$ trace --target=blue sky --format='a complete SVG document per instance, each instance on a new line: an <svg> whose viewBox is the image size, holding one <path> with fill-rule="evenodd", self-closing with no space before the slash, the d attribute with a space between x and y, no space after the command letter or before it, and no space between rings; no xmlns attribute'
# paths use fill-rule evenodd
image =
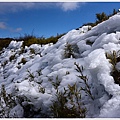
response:
<svg viewBox="0 0 120 120"><path fill-rule="evenodd" d="M35 3L29 2L25 3L17 2L19 3L10 2L12 3L4 2L6 3L0 2L0 37L15 37L24 36L24 34L33 34L38 37L45 36L43 37L48 37L57 35L57 33L61 34L77 28L81 26L82 24L96 21L95 13L100 13L104 11L107 14L113 13L112 12L114 8L117 10L120 8L120 2L86 2L88 3L80 2L70 2L72 3L66 2L67 3L61 2L53 2L55 3L48 2L50 3L44 2Z"/></svg>

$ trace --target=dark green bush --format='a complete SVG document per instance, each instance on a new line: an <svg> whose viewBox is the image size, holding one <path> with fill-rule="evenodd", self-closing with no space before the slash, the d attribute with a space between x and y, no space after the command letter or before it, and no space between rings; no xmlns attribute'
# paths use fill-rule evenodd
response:
<svg viewBox="0 0 120 120"><path fill-rule="evenodd" d="M55 36L48 37L50 38L45 38L42 36L43 37L38 37L38 38L32 35L28 35L24 34L26 35L22 37L20 37L16 40L20 41L24 41L23 44L23 48L25 46L29 46L33 44L40 44L41 46L47 44L51 43L55 44L58 40L58 39L64 35L65 34L61 34L59 35L58 33L58 35L54 37Z"/></svg>
<svg viewBox="0 0 120 120"><path fill-rule="evenodd" d="M51 111L53 115L54 118L84 118L86 117L86 113L87 111L85 107L81 101L81 95L80 91L76 86L76 84L75 84L72 86L68 85L68 89L67 91L64 87L64 92L59 92L57 89L56 95L56 99L57 100L53 101L53 103L51 107ZM69 101L70 106L66 105L68 104Z"/></svg>
<svg viewBox="0 0 120 120"><path fill-rule="evenodd" d="M24 58L22 58L20 62L18 64L24 63L23 64L23 65L28 61Z"/></svg>
<svg viewBox="0 0 120 120"><path fill-rule="evenodd" d="M93 100L94 100L94 96L92 94L90 87L88 83L88 77L87 76L83 74L83 66L80 67L78 63L77 65L76 61L74 64L76 67L76 71L80 73L81 74L77 76L83 81L83 82L85 86L84 86L79 89L83 90L86 94L87 95Z"/></svg>
<svg viewBox="0 0 120 120"><path fill-rule="evenodd" d="M15 59L15 54L13 55L11 55L9 59L10 61L10 62Z"/></svg>
<svg viewBox="0 0 120 120"><path fill-rule="evenodd" d="M67 42L64 49L64 57L66 58L70 58L72 56L74 58L75 58L73 50L72 45Z"/></svg>
<svg viewBox="0 0 120 120"><path fill-rule="evenodd" d="M0 51L4 48L8 47L8 46L12 40L15 40L12 38L0 38Z"/></svg>
<svg viewBox="0 0 120 120"><path fill-rule="evenodd" d="M120 58L119 53L120 51L116 52L117 51L114 51L110 53L106 53L106 58L109 59L110 64L111 62L112 68L111 75L113 76L115 83L120 85L120 72L116 67L116 65L119 61L120 63Z"/></svg>
<svg viewBox="0 0 120 120"><path fill-rule="evenodd" d="M31 54L35 54L35 50L32 48L30 48L30 52Z"/></svg>

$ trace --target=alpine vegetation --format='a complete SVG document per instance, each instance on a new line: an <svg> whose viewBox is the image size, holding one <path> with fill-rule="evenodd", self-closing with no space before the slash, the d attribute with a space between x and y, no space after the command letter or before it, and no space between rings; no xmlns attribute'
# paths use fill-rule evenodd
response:
<svg viewBox="0 0 120 120"><path fill-rule="evenodd" d="M107 17L105 13L97 14L97 20L95 25L85 25L80 28L72 30L56 39L57 38L51 37L46 41L41 37L41 41L32 36L27 36L22 38L17 41L14 39L9 42L1 48L0 55L0 115L1 118L107 118L120 117L120 13L116 13L114 10L114 15Z"/></svg>

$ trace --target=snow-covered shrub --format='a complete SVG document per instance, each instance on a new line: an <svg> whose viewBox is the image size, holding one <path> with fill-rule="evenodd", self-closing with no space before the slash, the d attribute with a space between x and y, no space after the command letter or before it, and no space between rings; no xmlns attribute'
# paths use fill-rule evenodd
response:
<svg viewBox="0 0 120 120"><path fill-rule="evenodd" d="M11 96L11 94L7 94L5 88L4 84L3 86L2 84L0 95L0 117L2 118L6 118L10 117L9 114L11 109L15 107L16 103L15 101L15 97Z"/></svg>
<svg viewBox="0 0 120 120"><path fill-rule="evenodd" d="M80 67L77 63L74 63L76 67L76 71L80 73L80 75L78 76L82 81L83 79L83 82L85 86L86 87L81 87L81 91L82 90L88 95L89 95L92 100L94 100L94 98L91 92L90 87L88 83L88 79L86 75L83 74L83 66Z"/></svg>
<svg viewBox="0 0 120 120"><path fill-rule="evenodd" d="M30 48L30 52L31 54L35 54L35 50L32 48Z"/></svg>
<svg viewBox="0 0 120 120"><path fill-rule="evenodd" d="M108 61L112 64L113 70L113 71L116 70L117 59L117 55L116 51L114 51L110 53L106 53L107 60L108 59L110 60Z"/></svg>
<svg viewBox="0 0 120 120"><path fill-rule="evenodd" d="M72 44L74 45L67 43L69 42L67 42L64 49L64 57L67 58L72 58L70 57L75 58L79 57L79 49L77 45L78 44Z"/></svg>
<svg viewBox="0 0 120 120"><path fill-rule="evenodd" d="M34 117L36 115L40 115L41 113L41 108L36 110L34 109L34 105L32 103L30 99L29 99L24 95L15 95L9 94L7 93L4 85L2 85L0 95L0 118L25 118L23 117L27 118ZM17 91L15 91L15 94L17 94Z"/></svg>
<svg viewBox="0 0 120 120"><path fill-rule="evenodd" d="M4 67L6 66L7 63L8 65L8 60L6 60L0 65Z"/></svg>
<svg viewBox="0 0 120 120"><path fill-rule="evenodd" d="M42 74L42 70L41 69L35 72L39 73L38 74L40 77Z"/></svg>
<svg viewBox="0 0 120 120"><path fill-rule="evenodd" d="M54 87L56 89L57 89L61 82L61 81L57 75L55 81L54 81L50 78L48 79Z"/></svg>
<svg viewBox="0 0 120 120"><path fill-rule="evenodd" d="M87 111L85 107L81 101L81 97L80 88L79 90L76 86L76 82L73 86L68 85L68 89L65 89L64 87L64 92L59 92L61 91L57 90L56 95L56 99L57 100L53 101L53 103L51 107L52 114L54 118L85 118L86 114Z"/></svg>
<svg viewBox="0 0 120 120"><path fill-rule="evenodd" d="M113 76L115 83L120 85L120 70L116 68L118 67L116 67L117 63L119 63L120 62L120 58L119 53L120 51L116 52L117 51L114 51L110 53L106 53L106 58L109 59L110 64L111 62L112 68L111 75Z"/></svg>
<svg viewBox="0 0 120 120"><path fill-rule="evenodd" d="M15 54L13 55L11 55L9 59L10 62L15 59Z"/></svg>
<svg viewBox="0 0 120 120"><path fill-rule="evenodd" d="M23 65L28 61L24 58L22 58L20 62L17 64L21 64L22 62Z"/></svg>
<svg viewBox="0 0 120 120"><path fill-rule="evenodd" d="M34 80L35 76L28 70L27 69L28 73L28 78L31 78L29 80L30 82Z"/></svg>
<svg viewBox="0 0 120 120"><path fill-rule="evenodd" d="M25 48L23 47L21 47L19 53L18 51L19 55L20 55L24 53L25 52Z"/></svg>
<svg viewBox="0 0 120 120"><path fill-rule="evenodd" d="M40 91L43 95L45 92L45 88L40 85L39 86L39 93Z"/></svg>
<svg viewBox="0 0 120 120"><path fill-rule="evenodd" d="M24 95L19 95L21 96L17 96L17 101L22 108L23 110L23 115L20 117L25 118L31 118L35 116L36 114L40 114L41 109L38 109L37 112L34 108L34 105L32 103L30 99L29 99Z"/></svg>
<svg viewBox="0 0 120 120"><path fill-rule="evenodd" d="M12 40L14 39L12 38L0 38L0 52L3 48L7 48Z"/></svg>
<svg viewBox="0 0 120 120"><path fill-rule="evenodd" d="M72 58L70 57L75 58L73 46L67 42L64 49L64 57L67 58Z"/></svg>
<svg viewBox="0 0 120 120"><path fill-rule="evenodd" d="M70 58L72 56L74 58L73 50L72 45L67 42L64 49L64 57L66 58Z"/></svg>

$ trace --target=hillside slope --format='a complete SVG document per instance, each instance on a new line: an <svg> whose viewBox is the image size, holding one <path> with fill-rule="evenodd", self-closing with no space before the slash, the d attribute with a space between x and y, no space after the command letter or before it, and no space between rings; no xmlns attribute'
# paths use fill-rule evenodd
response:
<svg viewBox="0 0 120 120"><path fill-rule="evenodd" d="M120 117L120 86L115 82L114 73L114 68L119 74L120 66L120 61L114 61L119 57L120 43L120 14L118 13L107 20L103 22L92 28L89 26L84 26L78 30L71 30L65 35L60 38L56 44L43 45L42 48L40 45L34 44L29 47L22 48L22 42L12 41L9 46L1 51L0 60L0 79L1 93L0 110L2 111L0 115L2 117L55 117L51 111L50 106L53 105L53 101L57 100L56 93L57 95L58 91L64 93L65 96L68 96L67 91L65 94L65 89L71 92L70 85L72 89L74 85L80 90L81 97L79 101L80 103L84 103L84 107L85 107L87 111L85 117ZM72 104L69 98L65 105L69 108L71 108L73 104L77 107L78 105L75 99ZM5 99L9 98L10 103L8 104ZM109 55L114 58L106 57ZM113 60L112 62L109 60ZM110 63L116 63L114 64Z"/></svg>

